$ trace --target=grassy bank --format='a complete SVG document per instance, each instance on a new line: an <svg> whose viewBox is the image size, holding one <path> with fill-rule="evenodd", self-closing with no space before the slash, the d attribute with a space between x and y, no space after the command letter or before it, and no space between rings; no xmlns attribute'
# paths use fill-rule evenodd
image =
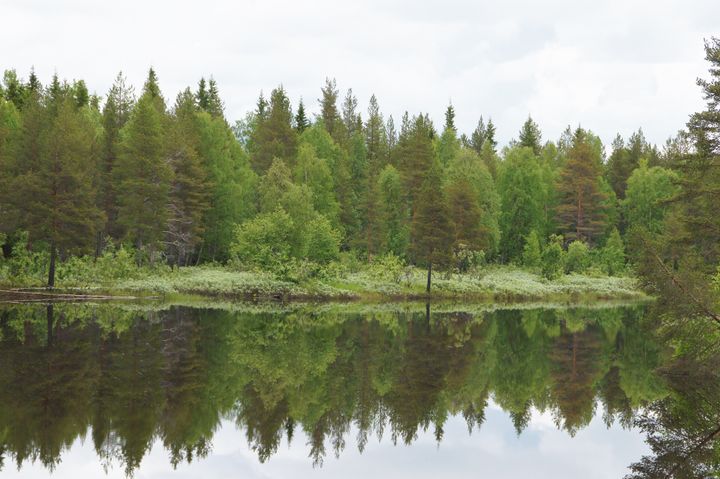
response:
<svg viewBox="0 0 720 479"><path fill-rule="evenodd" d="M183 295L191 295L232 300L356 300L377 301L422 299L426 298L508 303L534 301L584 302L598 300L641 299L645 297L632 278L576 274L565 275L555 280L548 280L535 273L508 266L492 266L473 274L435 274L432 293L428 296L425 291L425 270L407 268L400 277L389 277L385 272L370 269L353 272L315 277L297 282L279 280L267 273L239 271L224 267L201 266L168 270L146 271L144 275L130 279L119 279L100 281L86 281L77 278L61 281L60 288L78 288L86 292L103 293L121 295L169 297Z"/></svg>

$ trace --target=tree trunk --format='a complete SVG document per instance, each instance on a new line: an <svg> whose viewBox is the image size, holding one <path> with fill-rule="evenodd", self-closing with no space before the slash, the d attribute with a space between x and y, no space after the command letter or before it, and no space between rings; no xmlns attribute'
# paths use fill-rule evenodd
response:
<svg viewBox="0 0 720 479"><path fill-rule="evenodd" d="M428 265L427 282L426 292L429 293L430 293L431 289L431 283L432 269L432 265L431 261Z"/></svg>
<svg viewBox="0 0 720 479"><path fill-rule="evenodd" d="M50 256L50 261L48 277L48 285L47 283L48 288L54 288L55 282L55 275L56 257L56 253L57 255L55 244L51 242L50 249L51 249Z"/></svg>
<svg viewBox="0 0 720 479"><path fill-rule="evenodd" d="M54 305L51 303L46 306L47 333L47 345L49 348L52 344L53 333L54 313Z"/></svg>

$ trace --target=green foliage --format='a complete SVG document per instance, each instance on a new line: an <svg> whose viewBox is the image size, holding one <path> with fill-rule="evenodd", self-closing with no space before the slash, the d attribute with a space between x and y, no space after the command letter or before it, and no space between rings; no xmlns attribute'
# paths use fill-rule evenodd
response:
<svg viewBox="0 0 720 479"><path fill-rule="evenodd" d="M554 235L550 239L549 243L544 249L542 257L542 273L545 278L550 279L557 279L563 274L564 268L564 252L562 248L562 238Z"/></svg>
<svg viewBox="0 0 720 479"><path fill-rule="evenodd" d="M612 276L619 275L625 271L625 253L624 244L619 232L617 229L613 230L601 252L601 257L604 269L606 273Z"/></svg>
<svg viewBox="0 0 720 479"><path fill-rule="evenodd" d="M379 195L379 208L381 213L378 223L379 235L382 240L381 251L399 256L405 256L409 243L409 236L408 213L403 196L401 176L398 171L391 165L387 165L379 175L377 188Z"/></svg>
<svg viewBox="0 0 720 479"><path fill-rule="evenodd" d="M571 273L576 272L581 273L587 270L591 262L590 251L588 245L581 241L575 240L568 245L567 252L565 259L565 273Z"/></svg>
<svg viewBox="0 0 720 479"><path fill-rule="evenodd" d="M526 239L522 257L522 264L526 267L533 269L536 269L541 267L543 259L539 236L535 230L532 230Z"/></svg>
<svg viewBox="0 0 720 479"><path fill-rule="evenodd" d="M501 206L499 221L501 234L500 251L506 261L510 261L520 258L522 254L525 239L533 230L542 231L544 214L542 201L544 188L539 162L532 149L528 147L516 147L507 151L499 172L498 181L498 190L500 194Z"/></svg>
<svg viewBox="0 0 720 479"><path fill-rule="evenodd" d="M653 234L661 234L667 206L667 202L678 193L677 183L678 175L673 171L657 166L649 168L646 161L641 161L639 166L627 180L627 188L625 192L625 199L621 202L625 218L625 222L633 227L641 228Z"/></svg>
<svg viewBox="0 0 720 479"><path fill-rule="evenodd" d="M233 258L245 266L256 267L274 272L282 270L291 257L294 239L291 235L293 230L293 222L289 215L281 208L273 212L261 214L252 219L245 222L236 228L235 240L231 246L230 252Z"/></svg>
<svg viewBox="0 0 720 479"><path fill-rule="evenodd" d="M309 260L315 262L323 264L327 263L338 258L341 239L339 232L334 228L326 217L322 216L318 216L308 224L309 234L307 250Z"/></svg>

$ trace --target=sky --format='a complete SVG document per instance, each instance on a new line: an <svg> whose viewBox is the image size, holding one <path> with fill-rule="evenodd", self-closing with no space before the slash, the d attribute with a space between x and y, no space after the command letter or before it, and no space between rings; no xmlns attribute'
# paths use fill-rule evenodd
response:
<svg viewBox="0 0 720 479"><path fill-rule="evenodd" d="M460 416L452 416L445 424L443 441L437 444L432 427L427 431L420 431L416 440L410 446L401 442L394 446L388 433L381 440L371 437L363 453L358 452L355 440L358 431L354 428L347 434L346 447L336 459L331 445L326 443L327 453L322 467L313 467L309 454L308 437L299 427L291 444L284 438L273 456L265 464L259 461L256 453L249 447L243 430L238 430L232 421L224 421L212 440L212 452L207 458L180 464L174 471L168 460L169 455L160 441L156 442L134 475L135 479L186 479L203 477L222 478L281 479L291 477L300 479L389 477L419 479L445 477L460 479L483 477L510 479L525 477L556 479L597 479L620 478L630 471L626 468L649 452L639 431L623 429L616 424L608 429L600 414L573 438L565 431L558 430L553 421L552 413L533 411L527 428L518 437L508 415L490 400L483 426L469 435L466 421ZM50 476L39 462L25 464L19 471L10 463L2 473L4 477L69 479L88 478L125 479L122 466L115 462L106 474L98 462L89 433L86 441L76 440L64 453L61 462Z"/></svg>
<svg viewBox="0 0 720 479"><path fill-rule="evenodd" d="M151 65L157 71L163 91L170 104L181 89L195 85L202 75L216 78L231 123L253 108L261 89L267 94L282 83L295 106L301 97L312 114L318 112L317 100L326 77L335 78L342 95L351 87L365 113L370 95L375 93L385 117L392 114L398 126L403 112L427 112L441 128L448 103L454 104L458 130L470 133L481 115L493 118L501 145L513 139L529 114L540 124L544 140L555 140L568 125L589 127L608 145L618 132L626 138L641 126L648 140L660 145L684 126L690 113L703 109L702 95L694 80L707 74L702 39L719 34L720 0L495 0L377 0L346 2L335 0L306 1L288 0L204 1L1 0L0 5L0 70L13 68L26 79L32 66L45 84L55 71L64 79L85 79L90 90L104 96L120 70L139 90Z"/></svg>

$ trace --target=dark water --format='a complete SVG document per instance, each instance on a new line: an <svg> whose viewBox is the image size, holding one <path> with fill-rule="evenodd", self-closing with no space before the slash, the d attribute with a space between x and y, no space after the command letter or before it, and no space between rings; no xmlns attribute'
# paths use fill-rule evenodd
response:
<svg viewBox="0 0 720 479"><path fill-rule="evenodd" d="M673 389L661 372L669 347L655 336L644 306L579 309L539 309L457 312L465 308L438 307L428 313L424 305L380 308L352 306L356 313L339 306L305 307L280 312L264 311L262 307L234 311L173 307L153 312L142 306L26 305L0 307L0 456L2 477L126 477L357 477L623 477L629 465L649 453L645 432L632 425L647 406L671 397Z"/></svg>

